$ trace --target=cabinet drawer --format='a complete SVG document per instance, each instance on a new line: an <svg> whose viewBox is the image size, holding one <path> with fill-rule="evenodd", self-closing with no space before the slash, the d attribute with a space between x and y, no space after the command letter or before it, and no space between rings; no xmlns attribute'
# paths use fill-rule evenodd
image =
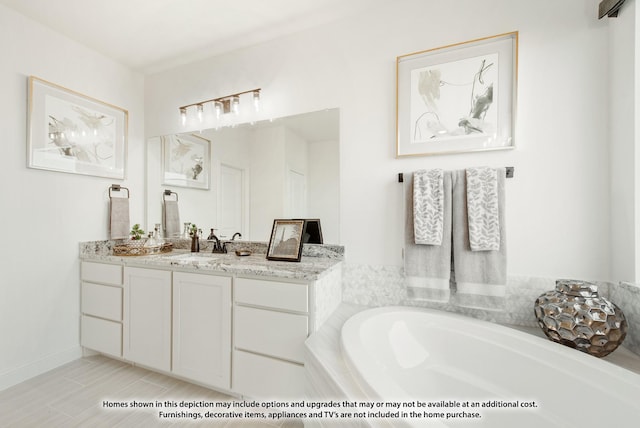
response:
<svg viewBox="0 0 640 428"><path fill-rule="evenodd" d="M95 282L114 285L122 285L123 279L122 266L118 265L107 264L91 262L82 262L81 269L81 279L85 281Z"/></svg>
<svg viewBox="0 0 640 428"><path fill-rule="evenodd" d="M81 345L86 348L120 357L122 356L122 325L116 322L95 318L83 315L81 319Z"/></svg>
<svg viewBox="0 0 640 428"><path fill-rule="evenodd" d="M235 302L281 309L304 312L308 312L308 286L305 284L299 284L241 278L236 278L234 285L234 296Z"/></svg>
<svg viewBox="0 0 640 428"><path fill-rule="evenodd" d="M308 319L307 315L292 314L240 306L236 306L234 313L234 343L235 347L272 356L300 362L304 362L304 342L308 334Z"/></svg>
<svg viewBox="0 0 640 428"><path fill-rule="evenodd" d="M240 394L255 398L282 399L292 399L304 397L304 381L305 375L303 366L236 350L233 354L233 390Z"/></svg>
<svg viewBox="0 0 640 428"><path fill-rule="evenodd" d="M82 282L82 313L108 319L115 321L122 321L122 289L123 288Z"/></svg>

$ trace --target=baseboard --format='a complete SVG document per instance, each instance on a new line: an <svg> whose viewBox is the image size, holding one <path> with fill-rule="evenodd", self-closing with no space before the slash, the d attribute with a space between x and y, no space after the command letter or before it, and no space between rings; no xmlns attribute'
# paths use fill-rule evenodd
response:
<svg viewBox="0 0 640 428"><path fill-rule="evenodd" d="M32 378L82 357L82 348L78 345L63 351L50 355L16 368L8 370L0 374L0 391L1 391Z"/></svg>

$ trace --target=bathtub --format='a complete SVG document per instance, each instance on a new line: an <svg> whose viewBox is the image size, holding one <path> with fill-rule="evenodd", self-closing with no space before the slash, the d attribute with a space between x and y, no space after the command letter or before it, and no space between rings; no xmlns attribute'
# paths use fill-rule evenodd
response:
<svg viewBox="0 0 640 428"><path fill-rule="evenodd" d="M403 307L386 307L366 310L351 317L343 326L341 334L341 348L346 366L363 393L363 401L379 402L373 410L383 410L381 419L374 413L368 421L372 426L452 426L504 428L519 427L623 427L640 425L640 375L597 358L527 333L492 323L437 310ZM394 402L402 403L397 418L393 418ZM430 402L439 407L421 407Z"/></svg>

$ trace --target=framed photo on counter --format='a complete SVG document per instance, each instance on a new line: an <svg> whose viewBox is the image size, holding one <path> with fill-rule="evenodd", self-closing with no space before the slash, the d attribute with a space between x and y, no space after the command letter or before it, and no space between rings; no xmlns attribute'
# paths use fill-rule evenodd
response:
<svg viewBox="0 0 640 428"><path fill-rule="evenodd" d="M303 235L305 220L292 220L276 219L274 221L269 244L267 254L267 259L271 260L288 261L292 261L297 262L301 260L303 241Z"/></svg>

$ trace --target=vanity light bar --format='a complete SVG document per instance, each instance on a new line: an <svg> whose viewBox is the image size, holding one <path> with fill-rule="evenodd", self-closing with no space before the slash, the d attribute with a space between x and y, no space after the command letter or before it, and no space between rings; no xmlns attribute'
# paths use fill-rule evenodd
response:
<svg viewBox="0 0 640 428"><path fill-rule="evenodd" d="M189 104L179 107L180 116L183 125L186 124L187 116L187 110L191 107L196 107L196 109L199 121L203 120L204 105L212 102L217 119L224 114L232 112L239 115L240 99L240 95L252 94L253 103L255 111L260 111L261 88L257 88L225 96Z"/></svg>

